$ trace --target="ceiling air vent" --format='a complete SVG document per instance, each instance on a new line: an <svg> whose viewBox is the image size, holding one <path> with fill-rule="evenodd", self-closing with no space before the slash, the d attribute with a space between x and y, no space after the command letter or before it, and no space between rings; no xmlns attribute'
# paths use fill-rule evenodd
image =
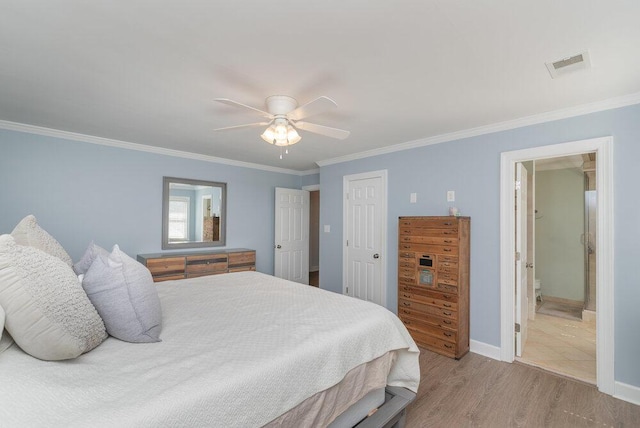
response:
<svg viewBox="0 0 640 428"><path fill-rule="evenodd" d="M585 69L589 69L591 65L589 52L586 51L575 55L552 62L546 63L546 66L552 78L559 77L566 74Z"/></svg>

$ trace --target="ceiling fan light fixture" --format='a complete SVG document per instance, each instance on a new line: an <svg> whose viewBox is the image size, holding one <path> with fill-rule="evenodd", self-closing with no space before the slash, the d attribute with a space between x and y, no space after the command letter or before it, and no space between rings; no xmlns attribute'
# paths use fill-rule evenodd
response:
<svg viewBox="0 0 640 428"><path fill-rule="evenodd" d="M274 144L275 140L275 125L271 125L261 134L261 138L270 144Z"/></svg>
<svg viewBox="0 0 640 428"><path fill-rule="evenodd" d="M302 139L293 126L286 121L283 122L272 124L261 134L261 138L270 144L281 147L289 146L297 143Z"/></svg>
<svg viewBox="0 0 640 428"><path fill-rule="evenodd" d="M295 144L301 140L300 136L292 125L288 125L287 136L287 140L288 138L289 145L291 145Z"/></svg>

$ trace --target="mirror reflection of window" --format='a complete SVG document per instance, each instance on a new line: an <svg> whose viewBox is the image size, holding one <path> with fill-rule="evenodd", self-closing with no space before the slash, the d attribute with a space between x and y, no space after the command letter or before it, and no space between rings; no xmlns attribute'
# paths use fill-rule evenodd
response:
<svg viewBox="0 0 640 428"><path fill-rule="evenodd" d="M177 241L184 241L188 240L189 232L188 224L190 199L189 197L171 196L169 206L169 240L174 242Z"/></svg>

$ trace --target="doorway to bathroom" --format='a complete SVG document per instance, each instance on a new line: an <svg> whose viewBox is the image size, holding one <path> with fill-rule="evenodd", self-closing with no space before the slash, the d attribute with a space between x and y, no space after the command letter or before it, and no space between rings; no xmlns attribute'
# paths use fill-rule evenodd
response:
<svg viewBox="0 0 640 428"><path fill-rule="evenodd" d="M613 318L614 313L613 238L613 183L612 136L574 142L543 146L501 153L500 194L500 245L501 337L500 354L502 361L513 362L516 358L516 350L522 345L521 352L527 352L527 337L534 329L526 327L529 320L529 308L535 304L535 273L529 274L536 265L531 266L526 253L518 255L516 249L517 221L527 223L527 216L517 216L514 208L516 204L516 165L545 159L595 153L597 162L597 170L595 176L597 196L595 202L597 215L595 219L596 227L594 238L596 304L597 314L595 323L596 337L596 385L601 392L612 395L614 391L614 362L615 336ZM540 292L543 299L545 291L553 297L545 283L544 278L540 278L541 287ZM536 254L525 245L520 244L524 251ZM531 222L535 222L535 211L526 211L531 213ZM520 227L526 237L527 227ZM534 314L534 321L544 315ZM518 287L513 285L518 282L526 285ZM567 324L572 320L562 319Z"/></svg>
<svg viewBox="0 0 640 428"><path fill-rule="evenodd" d="M521 346L516 352L519 361L578 379L596 385L596 323L595 275L596 199L595 177L597 161L595 152L587 153L522 162L528 177L526 228L528 249L526 259L527 333Z"/></svg>

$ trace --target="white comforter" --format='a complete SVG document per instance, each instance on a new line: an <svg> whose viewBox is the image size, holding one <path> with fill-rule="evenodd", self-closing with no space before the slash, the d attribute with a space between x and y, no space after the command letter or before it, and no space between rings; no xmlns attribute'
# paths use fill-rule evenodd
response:
<svg viewBox="0 0 640 428"><path fill-rule="evenodd" d="M132 344L110 338L94 350L74 360L62 362L43 362L26 355L15 344L0 355L0 426L176 426L247 427L264 425L309 397L338 383L351 368L378 357L391 350L400 350L388 378L388 384L416 390L419 382L418 349L402 324L392 313L377 305L253 272L241 272L158 284L158 290L162 303L164 324L160 343Z"/></svg>

